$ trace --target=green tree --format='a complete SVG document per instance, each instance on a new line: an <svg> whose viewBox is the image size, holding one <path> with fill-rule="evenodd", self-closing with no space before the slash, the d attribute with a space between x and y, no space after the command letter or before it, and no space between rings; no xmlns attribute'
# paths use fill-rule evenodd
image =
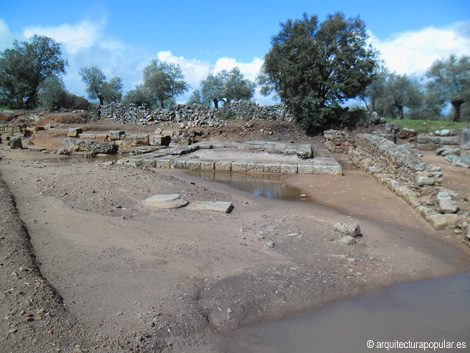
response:
<svg viewBox="0 0 470 353"><path fill-rule="evenodd" d="M218 110L218 105L219 101L223 101L225 95L224 90L224 83L227 72L225 70L216 75L210 73L206 79L201 82L201 92L203 100L206 105L214 104L214 108Z"/></svg>
<svg viewBox="0 0 470 353"><path fill-rule="evenodd" d="M451 55L448 60L436 60L426 74L428 81L427 86L428 92L434 96L437 102L443 105L447 102L450 102L454 110L454 121L460 121L460 113L462 104L466 102L470 102L470 57L464 55L458 59L455 55Z"/></svg>
<svg viewBox="0 0 470 353"><path fill-rule="evenodd" d="M64 73L67 62L61 58L61 52L60 45L52 39L44 36L38 36L36 35L30 38L28 42L22 42L14 41L12 49L7 49L0 53L0 86L3 94L12 106L19 108L33 108L37 103L39 87L48 77L53 75L58 76Z"/></svg>
<svg viewBox="0 0 470 353"><path fill-rule="evenodd" d="M245 79L239 68L235 67L230 71L223 70L216 75L210 73L206 79L201 82L201 91L202 99L208 106L212 101L215 109L218 109L218 103L221 101L228 103L233 100L249 100L253 97L254 93L255 84L249 80Z"/></svg>
<svg viewBox="0 0 470 353"><path fill-rule="evenodd" d="M108 104L112 102L120 102L122 97L122 90L123 86L121 78L116 76L116 77L112 78L109 82L107 81L103 82L103 84L101 88L101 94L103 98L104 104Z"/></svg>
<svg viewBox="0 0 470 353"><path fill-rule="evenodd" d="M372 112L375 111L382 115L380 116L385 116L386 112L386 89L385 89L387 80L390 74L386 68L382 65L377 65L372 75L372 81L367 87L364 93L361 97L365 104L367 109Z"/></svg>
<svg viewBox="0 0 470 353"><path fill-rule="evenodd" d="M188 90L189 86L184 80L184 77L179 66L171 63L161 62L160 63L156 60L152 60L151 64L145 68L143 73L144 79L143 88L152 101L157 103L161 108L165 108L165 104L174 103L174 99Z"/></svg>
<svg viewBox="0 0 470 353"><path fill-rule="evenodd" d="M187 103L189 105L196 104L203 105L204 103L203 97L201 91L198 89L197 89L193 91L189 100Z"/></svg>
<svg viewBox="0 0 470 353"><path fill-rule="evenodd" d="M371 81L371 74L375 66L375 52L366 46L367 37L363 21L358 18L346 20L343 14L337 13L329 16L324 22L319 24L317 16L308 17L305 13L302 20L289 20L281 25L281 31L272 38L272 47L265 57L263 68L264 83L268 85L262 91L266 93L274 89L296 118L308 132L318 131L330 125L339 125L344 112L340 104L363 93L366 87Z"/></svg>
<svg viewBox="0 0 470 353"><path fill-rule="evenodd" d="M38 98L39 104L42 108L50 110L56 110L62 107L65 107L68 93L65 88L63 81L59 78L55 76L49 76L41 85L38 94Z"/></svg>
<svg viewBox="0 0 470 353"><path fill-rule="evenodd" d="M89 67L82 67L79 72L83 81L87 86L86 90L90 99L98 99L100 105L107 104L120 101L122 96L122 83L121 78L117 76L112 78L110 81L106 81L106 75L96 66Z"/></svg>
<svg viewBox="0 0 470 353"><path fill-rule="evenodd" d="M127 105L134 104L138 106L143 106L145 105L151 108L152 104L150 97L146 94L142 84L138 84L134 89L129 91L123 98L123 104Z"/></svg>
<svg viewBox="0 0 470 353"><path fill-rule="evenodd" d="M398 119L400 120L404 119L404 108L407 108L415 110L420 108L423 103L424 96L421 90L421 86L417 80L412 79L405 75L398 75L394 73L387 78L385 86L385 91L384 93L387 98L389 104L391 104L396 110L398 114Z"/></svg>

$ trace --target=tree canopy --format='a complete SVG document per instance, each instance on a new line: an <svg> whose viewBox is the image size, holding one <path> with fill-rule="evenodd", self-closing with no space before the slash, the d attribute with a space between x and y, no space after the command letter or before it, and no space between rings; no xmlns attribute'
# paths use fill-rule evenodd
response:
<svg viewBox="0 0 470 353"><path fill-rule="evenodd" d="M201 88L200 92L202 97L202 101L207 105L214 104L214 108L218 110L218 103L221 101L228 103L233 100L241 100L239 99L249 100L253 97L254 93L255 84L249 80L245 79L239 68L235 67L230 71L223 70L217 74L209 74L207 78L201 82Z"/></svg>
<svg viewBox="0 0 470 353"><path fill-rule="evenodd" d="M343 110L340 104L363 93L366 87L371 81L371 74L376 64L374 51L366 46L367 37L363 21L358 18L346 20L343 14L337 13L329 16L323 23L319 23L317 16L308 17L305 13L302 20L289 20L281 25L281 31L272 38L272 46L270 50L265 56L261 81L265 86L262 91L267 94L274 89L298 120L307 131L314 132L339 122Z"/></svg>
<svg viewBox="0 0 470 353"><path fill-rule="evenodd" d="M156 102L163 109L168 102L174 101L174 98L182 94L188 90L189 86L184 80L184 77L179 66L171 63L159 62L157 60L153 60L144 70L143 74L144 78L143 89L152 102Z"/></svg>
<svg viewBox="0 0 470 353"><path fill-rule="evenodd" d="M436 60L426 74L428 81L427 88L431 95L433 95L434 99L442 105L449 101L454 109L454 121L460 121L460 115L461 105L466 102L470 102L470 57L464 55L458 59L455 55L451 55L448 60Z"/></svg>
<svg viewBox="0 0 470 353"><path fill-rule="evenodd" d="M65 67L68 63L61 58L61 52L60 45L50 38L43 36L39 36L35 35L26 42L19 42L15 40L12 49L7 49L0 53L0 87L5 100L14 107L21 108L32 108L37 104L39 87L49 76L59 76L65 73Z"/></svg>
<svg viewBox="0 0 470 353"><path fill-rule="evenodd" d="M79 72L83 81L87 86L86 90L90 99L99 99L100 105L107 104L113 102L120 102L122 95L122 87L123 87L121 78L117 76L112 78L110 81L106 81L106 75L96 66L89 67L82 67Z"/></svg>

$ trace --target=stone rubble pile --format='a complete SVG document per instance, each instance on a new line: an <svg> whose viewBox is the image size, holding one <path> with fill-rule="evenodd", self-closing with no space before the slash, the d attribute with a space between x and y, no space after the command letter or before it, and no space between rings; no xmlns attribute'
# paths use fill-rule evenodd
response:
<svg viewBox="0 0 470 353"><path fill-rule="evenodd" d="M430 164L421 160L419 152L405 145L397 145L385 138L369 134L358 134L355 139L355 149L350 151L349 154L354 163L376 178L380 182L406 201L422 215L436 229L453 228L458 232L463 232L470 221L470 212L460 210L457 203L459 199L458 194L441 186L443 175L439 167Z"/></svg>
<svg viewBox="0 0 470 353"><path fill-rule="evenodd" d="M274 105L270 106L261 106L257 103L250 101L240 100L230 102L229 108L238 118L247 119L263 119L267 120L288 121L293 121L294 117L290 113L285 105L281 104Z"/></svg>
<svg viewBox="0 0 470 353"><path fill-rule="evenodd" d="M347 153L354 148L353 144L353 140L351 136L345 132L331 129L324 131L325 144L327 148L330 152L339 153Z"/></svg>

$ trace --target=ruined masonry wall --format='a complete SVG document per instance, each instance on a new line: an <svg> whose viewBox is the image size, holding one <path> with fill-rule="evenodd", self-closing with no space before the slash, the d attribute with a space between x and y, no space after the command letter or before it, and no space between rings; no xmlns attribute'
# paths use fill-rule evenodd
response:
<svg viewBox="0 0 470 353"><path fill-rule="evenodd" d="M218 127L224 125L224 120L217 116L218 110L208 107L196 104L191 105L179 104L172 109L156 109L152 110L147 107L131 105L127 107L119 103L113 103L97 107L93 111L94 118L109 119L115 120L120 122L144 125L167 121L180 123L184 122L188 127L197 126L205 126ZM234 101L229 104L228 109L239 118L250 119L256 118L260 119L293 121L293 118L284 105L262 106L256 103L249 101Z"/></svg>
<svg viewBox="0 0 470 353"><path fill-rule="evenodd" d="M349 154L354 163L373 176L386 187L409 203L424 218L436 229L452 228L457 233L465 233L470 234L468 226L470 219L470 213L459 209L457 202L459 198L458 194L441 186L443 175L438 167L422 161L419 156L419 152L405 145L397 145L386 139L372 134L358 134L355 139L355 149L351 150Z"/></svg>

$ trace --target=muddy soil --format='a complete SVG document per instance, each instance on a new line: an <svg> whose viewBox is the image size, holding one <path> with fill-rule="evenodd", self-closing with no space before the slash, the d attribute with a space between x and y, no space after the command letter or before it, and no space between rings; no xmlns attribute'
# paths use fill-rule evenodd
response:
<svg viewBox="0 0 470 353"><path fill-rule="evenodd" d="M277 319L318 307L332 301L400 282L448 275L469 270L470 249L461 243L452 231L434 231L414 210L368 175L354 168L345 168L344 176L316 175L288 177L284 183L310 195L311 202L273 200L249 194L191 176L182 171L155 169L136 169L105 164L98 159L90 163L74 164L54 161L52 154L10 150L2 144L0 170L5 184L0 186L3 217L0 232L2 279L0 348L6 352L52 351L73 352L225 352L232 343L228 334L235 329L262 320ZM142 201L153 194L178 193L190 202L199 200L230 201L235 207L230 214L196 212L185 208L173 210L151 209L143 206ZM352 246L339 243L340 235L334 232L333 224L340 221L357 221L364 235ZM348 163L344 156L340 156L344 165Z"/></svg>

